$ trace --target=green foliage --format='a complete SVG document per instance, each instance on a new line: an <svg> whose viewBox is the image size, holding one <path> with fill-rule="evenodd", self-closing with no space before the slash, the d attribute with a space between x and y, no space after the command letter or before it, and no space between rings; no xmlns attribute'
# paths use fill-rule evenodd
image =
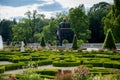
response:
<svg viewBox="0 0 120 80"><path fill-rule="evenodd" d="M28 18L23 18L16 24L12 26L13 36L13 40L18 41L32 42L36 42L40 41L41 34L40 34L42 31L44 26L48 25L48 19L46 19L45 20L44 15L40 14L38 14L36 10L35 11L34 10L32 14L30 11L29 11L24 14L27 15Z"/></svg>
<svg viewBox="0 0 120 80"><path fill-rule="evenodd" d="M44 37L42 37L41 44L39 44L43 47L47 46L46 45L45 42Z"/></svg>
<svg viewBox="0 0 120 80"><path fill-rule="evenodd" d="M88 23L88 19L85 13L84 6L78 6L80 7L71 8L69 11L69 21L71 24L72 28L74 31L78 39L80 39L86 42L87 42L87 41L90 37L90 33L91 33L89 29Z"/></svg>
<svg viewBox="0 0 120 80"><path fill-rule="evenodd" d="M110 49L116 49L116 47L114 37L112 33L111 29L109 29L106 36L105 40L103 44L103 48Z"/></svg>
<svg viewBox="0 0 120 80"><path fill-rule="evenodd" d="M72 49L76 50L78 48L77 41L77 37L78 36L74 35L72 47Z"/></svg>
<svg viewBox="0 0 120 80"><path fill-rule="evenodd" d="M12 29L12 25L14 24L13 21L2 19L4 20L0 21L0 33L2 36L4 41L8 41L6 40L12 41L12 36L13 38L12 34L13 36Z"/></svg>
<svg viewBox="0 0 120 80"><path fill-rule="evenodd" d="M68 40L64 39L63 42L63 44L67 44L68 42Z"/></svg>
<svg viewBox="0 0 120 80"><path fill-rule="evenodd" d="M44 26L42 33L46 41L52 41L56 39L56 33L55 33L57 29L57 24L56 20L51 19L50 23L48 24L50 25Z"/></svg>
<svg viewBox="0 0 120 80"><path fill-rule="evenodd" d="M77 45L80 46L85 42L82 40L77 40Z"/></svg>

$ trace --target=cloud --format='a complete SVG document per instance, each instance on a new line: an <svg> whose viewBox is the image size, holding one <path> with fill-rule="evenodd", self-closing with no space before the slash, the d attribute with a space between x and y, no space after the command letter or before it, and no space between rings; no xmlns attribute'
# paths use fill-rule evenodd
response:
<svg viewBox="0 0 120 80"><path fill-rule="evenodd" d="M63 10L64 9L61 4L55 1L56 2L54 2L50 4L46 4L40 7L39 8L46 11L52 11Z"/></svg>
<svg viewBox="0 0 120 80"><path fill-rule="evenodd" d="M8 19L13 17L24 16L24 13L28 11L29 10L30 11L37 10L38 5L36 4L32 5L30 5L18 7L15 7L3 6L0 5L0 17L1 19L5 18Z"/></svg>
<svg viewBox="0 0 120 80"><path fill-rule="evenodd" d="M47 2L43 0L0 0L0 5L8 6L15 7L23 6L28 5L37 4L41 4Z"/></svg>
<svg viewBox="0 0 120 80"><path fill-rule="evenodd" d="M49 18L52 16L55 16L56 13L68 10L70 8L78 6L81 4L84 4L87 9L94 5L95 4L99 2L103 1L111 3L113 3L113 0L0 0L0 18L3 19L5 18L8 19L15 17L19 18L24 16L24 13L28 11L29 9L29 11L38 10L36 11L40 14L45 14L46 17Z"/></svg>
<svg viewBox="0 0 120 80"><path fill-rule="evenodd" d="M95 4L103 1L106 2L113 3L113 0L55 0L60 3L63 7L68 8L79 6L80 4L84 4L86 8L87 7L92 7L94 3Z"/></svg>

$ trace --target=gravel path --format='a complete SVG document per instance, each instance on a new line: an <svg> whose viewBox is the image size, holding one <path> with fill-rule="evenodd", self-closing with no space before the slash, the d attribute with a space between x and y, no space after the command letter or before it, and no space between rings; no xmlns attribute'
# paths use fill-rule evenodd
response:
<svg viewBox="0 0 120 80"><path fill-rule="evenodd" d="M12 64L14 63L7 61L0 61L0 65Z"/></svg>
<svg viewBox="0 0 120 80"><path fill-rule="evenodd" d="M76 67L55 67L52 65L46 65L44 66L40 66L36 68L38 69L42 69L40 70L47 69L56 69L67 70L71 70L73 73L74 69L78 68ZM28 70L26 69L19 69L17 70L5 71L4 74L22 74L24 70Z"/></svg>

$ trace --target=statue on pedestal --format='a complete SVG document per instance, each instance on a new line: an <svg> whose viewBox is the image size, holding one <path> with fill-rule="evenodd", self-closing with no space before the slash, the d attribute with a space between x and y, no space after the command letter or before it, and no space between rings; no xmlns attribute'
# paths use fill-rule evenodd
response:
<svg viewBox="0 0 120 80"><path fill-rule="evenodd" d="M3 42L1 34L0 37L0 50L3 50Z"/></svg>
<svg viewBox="0 0 120 80"><path fill-rule="evenodd" d="M60 23L58 28L57 31L56 36L57 34L58 45L62 46L62 43L64 39L68 40L69 43L72 43L73 39L74 33L70 26L70 23L66 21L66 17L64 17L62 22Z"/></svg>
<svg viewBox="0 0 120 80"><path fill-rule="evenodd" d="M25 45L23 41L21 41L21 50L20 48L21 52L24 52L25 51L24 48Z"/></svg>

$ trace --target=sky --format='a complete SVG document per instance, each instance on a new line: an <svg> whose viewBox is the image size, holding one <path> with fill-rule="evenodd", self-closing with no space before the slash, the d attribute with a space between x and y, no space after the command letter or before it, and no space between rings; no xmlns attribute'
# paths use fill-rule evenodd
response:
<svg viewBox="0 0 120 80"><path fill-rule="evenodd" d="M71 8L73 8L79 6L80 4L84 4L85 8L88 9L94 5L92 4L95 4L101 2L107 2L111 4L113 4L113 0L0 0L0 19L9 19L18 18L18 19L22 17L26 17L25 16L24 14L28 11L32 11L31 12L34 10L37 10L38 15L39 14L43 14L47 17L46 18L54 17L56 14L57 13L65 11L67 11Z"/></svg>

